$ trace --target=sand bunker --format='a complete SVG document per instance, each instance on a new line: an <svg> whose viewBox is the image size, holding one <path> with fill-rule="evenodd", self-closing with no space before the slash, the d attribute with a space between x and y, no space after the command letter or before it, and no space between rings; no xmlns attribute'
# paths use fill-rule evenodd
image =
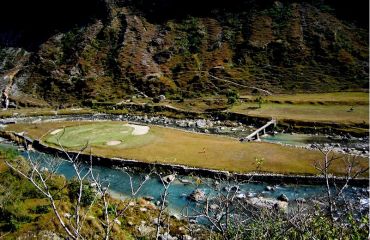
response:
<svg viewBox="0 0 370 240"><path fill-rule="evenodd" d="M118 145L122 143L121 141L108 141L106 144L106 145L111 146L113 146Z"/></svg>
<svg viewBox="0 0 370 240"><path fill-rule="evenodd" d="M55 135L60 132L64 130L62 129L57 129L55 130L50 133L51 135Z"/></svg>
<svg viewBox="0 0 370 240"><path fill-rule="evenodd" d="M126 126L134 128L133 133L132 131L132 135L136 135L134 136L140 135L144 135L148 133L150 129L148 126L144 126L131 124L126 124L123 126Z"/></svg>

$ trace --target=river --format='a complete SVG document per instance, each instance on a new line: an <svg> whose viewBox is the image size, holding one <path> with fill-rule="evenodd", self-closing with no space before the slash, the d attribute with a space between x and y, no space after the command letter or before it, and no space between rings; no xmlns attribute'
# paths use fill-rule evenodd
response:
<svg viewBox="0 0 370 240"><path fill-rule="evenodd" d="M250 182L240 184L240 192L249 197L261 197L275 199L283 193L291 200L302 198L306 200L320 198L324 196L325 192L324 186L318 185L271 185L261 182ZM168 199L169 205L169 209L172 214L180 215L183 208L189 204L187 197L191 193L198 188L202 190L207 194L215 194L215 179L203 178L201 184L193 177L189 176L177 175L175 180L170 186ZM121 170L100 166L94 166L94 174L99 176L102 180L109 183L109 190L111 195L116 198L123 199L130 197L131 191L129 178L127 174ZM37 152L31 152L31 158L40 160L43 167L50 169L52 164L57 161L61 163L56 173L63 175L68 179L74 178L75 174L74 170L71 164L60 158L56 158L52 156L43 153ZM164 189L162 183L157 175L152 175L148 181L143 186L136 197L153 197L155 202L160 200L160 196ZM346 190L346 195L349 196L353 202L359 204L366 198L367 194L366 188L350 187ZM143 173L138 173L130 172L135 190L146 175ZM0 146L2 148L9 148L18 149L18 147L12 143L3 143ZM223 183L226 187L227 182L221 182L218 188L223 189ZM275 191L270 191L266 190L267 186L272 186ZM20 150L22 155L27 156L26 151ZM187 180L188 183L183 183L183 180Z"/></svg>

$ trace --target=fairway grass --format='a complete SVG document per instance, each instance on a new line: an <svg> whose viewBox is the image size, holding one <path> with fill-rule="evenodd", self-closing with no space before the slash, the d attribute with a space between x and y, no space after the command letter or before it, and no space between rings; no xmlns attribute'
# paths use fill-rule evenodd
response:
<svg viewBox="0 0 370 240"><path fill-rule="evenodd" d="M120 131L125 128L122 122L49 122L34 124L17 124L8 126L6 130L19 132L27 130L26 134L35 139L39 139L49 145L56 146L55 136L49 133L66 126L65 135L61 137L61 143L69 150L79 150L89 139L92 154L103 157L130 159L153 163L179 164L194 167L245 173L257 171L257 159L262 160L260 171L272 173L293 174L317 174L314 165L315 161L321 160L324 156L317 151L284 146L276 144L259 142L241 143L235 139L213 135L197 134L174 129L155 126L151 126L148 134L140 136L133 136L127 133L121 135ZM344 171L343 161L338 161L331 170L333 174L341 175ZM122 141L120 145L108 146L106 141ZM368 163L366 159L360 159L360 164L365 167ZM93 140L94 136L98 139Z"/></svg>
<svg viewBox="0 0 370 240"><path fill-rule="evenodd" d="M64 130L58 129L51 132L44 140L46 143L58 146L60 144L67 148L81 148L86 145L93 147L100 146L115 146L125 148L142 146L152 141L154 136L150 133L140 135L136 133L138 128L140 129L141 126L123 124L107 123L102 122L100 123L88 124L80 126L73 126L64 128ZM56 134L52 133L58 130Z"/></svg>

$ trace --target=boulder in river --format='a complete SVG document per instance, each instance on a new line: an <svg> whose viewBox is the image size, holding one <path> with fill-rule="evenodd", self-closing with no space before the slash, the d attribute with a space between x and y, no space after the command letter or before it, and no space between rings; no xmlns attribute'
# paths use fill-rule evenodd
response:
<svg viewBox="0 0 370 240"><path fill-rule="evenodd" d="M266 186L265 189L267 191L274 191L275 190L274 187L270 186Z"/></svg>
<svg viewBox="0 0 370 240"><path fill-rule="evenodd" d="M302 198L297 198L295 201L298 203L306 203L306 199Z"/></svg>
<svg viewBox="0 0 370 240"><path fill-rule="evenodd" d="M147 201L153 201L154 199L154 197L150 196L144 196L143 199Z"/></svg>
<svg viewBox="0 0 370 240"><path fill-rule="evenodd" d="M204 128L208 125L207 124L206 120L200 119L196 121L196 126L199 128Z"/></svg>
<svg viewBox="0 0 370 240"><path fill-rule="evenodd" d="M278 201L279 202L275 203L273 207L275 208L273 209L279 210L285 212L287 212L288 202Z"/></svg>
<svg viewBox="0 0 370 240"><path fill-rule="evenodd" d="M284 194L281 194L277 199L280 201L289 202L289 198Z"/></svg>
<svg viewBox="0 0 370 240"><path fill-rule="evenodd" d="M209 208L212 210L215 210L219 208L219 205L215 204L211 204Z"/></svg>
<svg viewBox="0 0 370 240"><path fill-rule="evenodd" d="M197 189L195 190L187 197L191 200L196 202L203 201L206 199L206 195L205 195L204 191L200 190L201 189Z"/></svg>
<svg viewBox="0 0 370 240"><path fill-rule="evenodd" d="M246 194L242 193L238 193L237 195L236 193L236 198L239 199L245 199L246 198Z"/></svg>
<svg viewBox="0 0 370 240"><path fill-rule="evenodd" d="M171 174L172 175L168 175L162 178L165 183L168 184L175 180L176 176L175 178L175 175Z"/></svg>
<svg viewBox="0 0 370 240"><path fill-rule="evenodd" d="M180 179L179 181L184 184L191 184L192 182L190 180L186 179Z"/></svg>
<svg viewBox="0 0 370 240"><path fill-rule="evenodd" d="M279 201L275 199L260 197L253 197L251 198L247 198L245 201L253 206L260 208L274 209L278 209L284 211L286 211L288 206L288 202Z"/></svg>
<svg viewBox="0 0 370 240"><path fill-rule="evenodd" d="M158 239L161 240L176 240L179 238L171 236L169 233L165 233L161 235L159 235Z"/></svg>
<svg viewBox="0 0 370 240"><path fill-rule="evenodd" d="M183 235L181 238L181 240L193 240L193 238L189 235Z"/></svg>

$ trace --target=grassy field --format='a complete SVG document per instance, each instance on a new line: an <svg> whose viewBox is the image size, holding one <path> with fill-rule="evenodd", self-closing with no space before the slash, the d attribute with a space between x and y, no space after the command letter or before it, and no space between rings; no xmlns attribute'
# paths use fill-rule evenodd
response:
<svg viewBox="0 0 370 240"><path fill-rule="evenodd" d="M33 116L48 116L63 115L84 114L90 114L94 113L94 111L90 109L86 108L72 108L56 110L51 108L23 108L19 109L9 109L5 111L0 111L0 118L16 117Z"/></svg>
<svg viewBox="0 0 370 240"><path fill-rule="evenodd" d="M356 105L369 105L369 93L363 92L335 92L333 93L323 93L301 94L294 94L290 95L286 94L272 95L263 97L264 100L272 102L280 103L303 104L333 104ZM241 96L242 99L246 99L252 101L256 99L256 96Z"/></svg>
<svg viewBox="0 0 370 240"><path fill-rule="evenodd" d="M289 95L275 95L262 97L262 103L259 104L256 96L242 96L243 102L235 105L230 108L230 111L257 117L273 117L282 120L293 120L309 122L321 122L345 124L369 124L369 94L365 92L337 92L335 93L299 94Z"/></svg>
<svg viewBox="0 0 370 240"><path fill-rule="evenodd" d="M121 127L123 122L101 122L95 123L83 122L79 123L73 122L51 122L53 123L31 124L19 124L11 125L5 130L20 131L27 131L27 135L37 139L40 138L50 144L53 144L51 135L44 135L56 129L67 127L65 132L72 132L71 130L76 129L74 125L78 124L83 129L101 129L104 133L100 136L104 136L104 141L97 140L91 147L92 154L109 157L116 157L130 159L135 159L147 162L157 162L173 164L180 164L190 166L213 169L240 172L251 172L257 170L257 163L256 159L263 159L260 171L289 174L315 174L317 173L313 166L314 162L323 158L322 154L316 151L283 146L275 144L254 142L246 143L240 143L238 140L220 136L196 134L162 127L152 126L148 134L135 139L142 144L136 144L130 145L122 144L114 146L108 146L104 143L108 139L105 132L109 129L114 130ZM89 134L85 131L83 135L74 135L75 139L73 139L75 146L68 149L72 150L78 150L80 146L85 144L86 138ZM332 171L335 175L342 173L344 169L343 163L340 161L333 167ZM116 132L109 131L113 139L116 138ZM361 165L365 166L368 162L364 159L361 159ZM91 139L98 133L91 131ZM64 144L69 145L68 141Z"/></svg>
<svg viewBox="0 0 370 240"><path fill-rule="evenodd" d="M266 117L273 117L278 120L296 120L310 122L323 122L347 124L369 123L369 105L322 105L300 104L286 104L266 103L262 103L260 109L257 103L253 103L247 102L239 104L233 106L229 111L244 114L251 116Z"/></svg>

